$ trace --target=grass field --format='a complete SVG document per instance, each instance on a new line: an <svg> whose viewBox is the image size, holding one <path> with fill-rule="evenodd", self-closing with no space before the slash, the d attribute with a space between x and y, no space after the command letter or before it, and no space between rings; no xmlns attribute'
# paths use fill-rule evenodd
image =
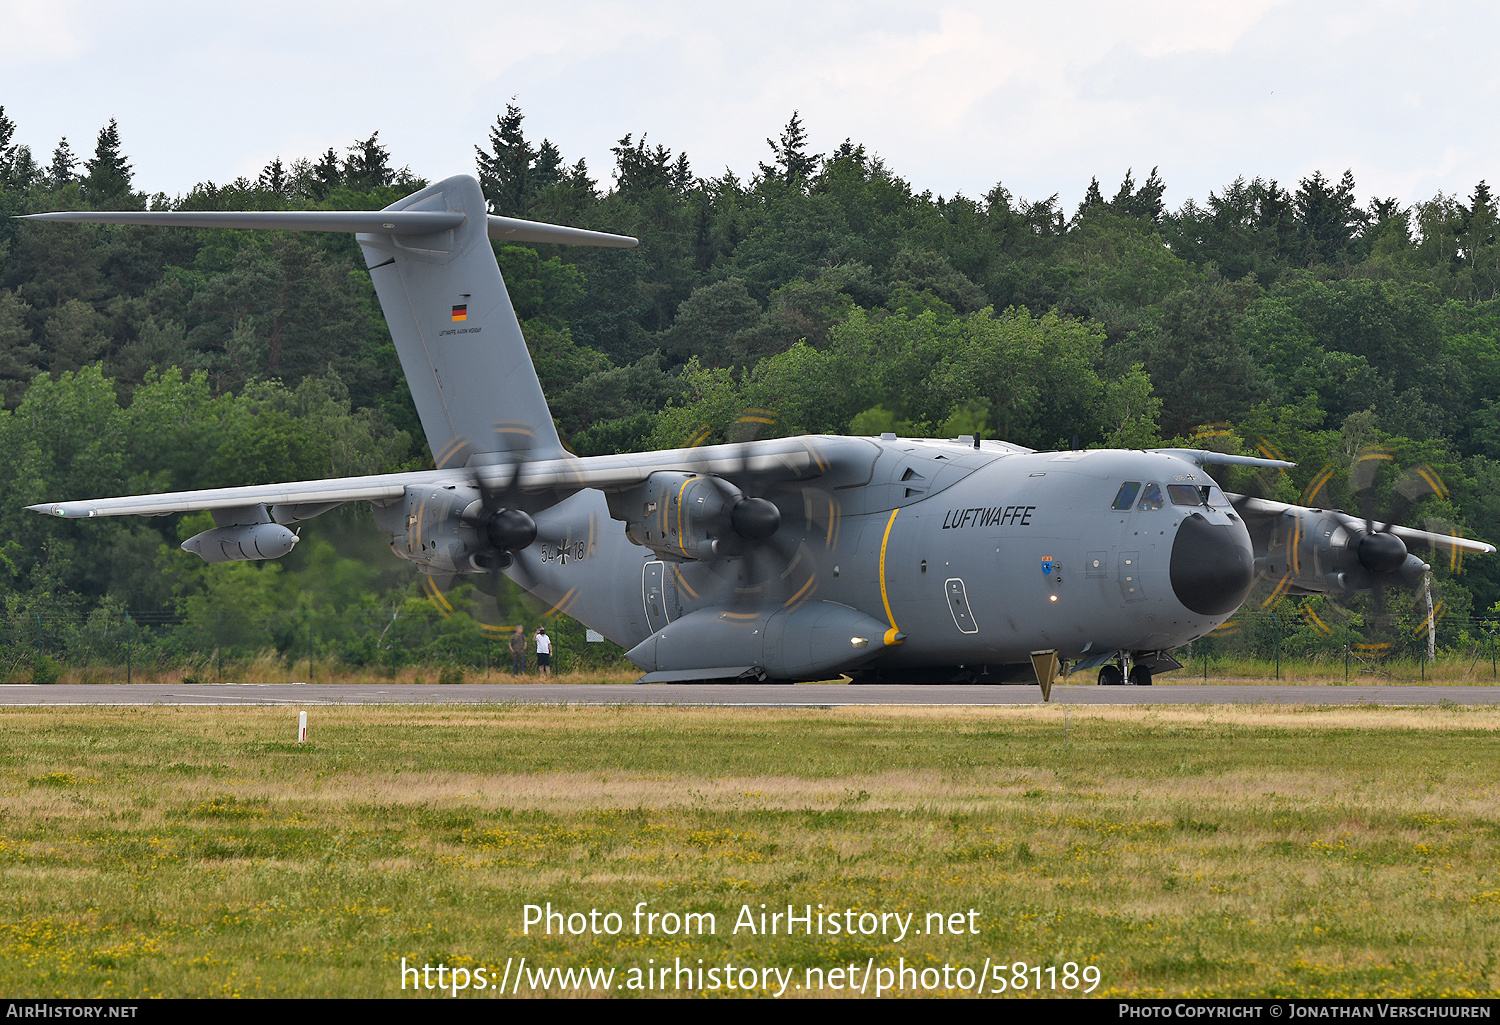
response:
<svg viewBox="0 0 1500 1025"><path fill-rule="evenodd" d="M0 991L17 996L258 995L377 996L401 994L400 961L495 970L525 955L532 966L613 966L622 973L666 961L806 970L850 965L943 967L1096 965L1101 983L1092 995L1493 995L1500 980L1500 710L1459 708L969 708L774 710L426 706L311 708L309 744L296 745L293 708L5 709L0 726ZM977 935L764 936L730 932L742 905L908 913L976 911ZM522 935L523 905L548 903L567 911L617 911L625 923L620 935ZM716 914L716 935L635 935L630 912L644 900L650 910Z"/></svg>

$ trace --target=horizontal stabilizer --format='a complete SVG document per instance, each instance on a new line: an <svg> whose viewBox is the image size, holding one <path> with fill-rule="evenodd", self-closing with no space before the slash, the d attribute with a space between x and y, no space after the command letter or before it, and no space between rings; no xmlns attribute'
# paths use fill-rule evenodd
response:
<svg viewBox="0 0 1500 1025"><path fill-rule="evenodd" d="M203 228L343 232L408 236L429 235L457 229L466 221L465 213L454 211L303 211L69 211L25 215L23 219L71 223L90 223ZM585 245L613 248L633 248L639 241L632 237L514 218L489 215L486 223L488 238L501 241Z"/></svg>
<svg viewBox="0 0 1500 1025"><path fill-rule="evenodd" d="M452 230L462 225L465 219L464 213L449 211L230 211L206 212L172 211L67 211L27 215L22 219L77 223L93 223L229 229L256 229L422 235Z"/></svg>
<svg viewBox="0 0 1500 1025"><path fill-rule="evenodd" d="M1291 468L1296 466L1294 462L1258 457L1226 454L1203 450L1168 448L1149 449L1150 452L1174 456L1201 466L1212 465L1228 465L1255 466L1279 468Z"/></svg>
<svg viewBox="0 0 1500 1025"><path fill-rule="evenodd" d="M589 245L608 248L634 248L638 243L638 238L520 219L488 215L488 235L492 240L577 245Z"/></svg>

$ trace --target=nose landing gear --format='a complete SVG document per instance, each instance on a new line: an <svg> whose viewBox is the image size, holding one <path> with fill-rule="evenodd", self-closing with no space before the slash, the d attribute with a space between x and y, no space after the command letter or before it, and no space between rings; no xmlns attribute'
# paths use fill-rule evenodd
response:
<svg viewBox="0 0 1500 1025"><path fill-rule="evenodd" d="M1133 664L1128 657L1122 660L1122 664L1108 663L1100 667L1098 675L1098 685L1103 686L1119 686L1127 683L1138 686L1152 686L1152 671L1146 665Z"/></svg>

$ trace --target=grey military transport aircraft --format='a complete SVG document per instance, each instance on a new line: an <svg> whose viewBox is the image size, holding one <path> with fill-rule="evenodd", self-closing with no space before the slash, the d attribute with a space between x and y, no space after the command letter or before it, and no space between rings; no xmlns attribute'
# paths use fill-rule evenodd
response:
<svg viewBox="0 0 1500 1025"><path fill-rule="evenodd" d="M373 212L71 212L34 215L51 221L356 232L437 467L427 471L41 504L34 511L67 518L210 511L217 525L181 545L209 562L278 558L298 541L290 525L351 501L368 501L395 554L435 579L499 573L627 649L646 682L728 680L807 681L849 675L854 681L1037 682L1047 696L1059 670L1099 670L1099 683L1150 683L1153 673L1180 667L1170 651L1221 626L1244 601L1258 574L1278 578L1281 592L1346 594L1387 586L1419 587L1429 568L1409 547L1493 553L1487 544L1328 510L1224 493L1204 468L1215 463L1291 467L1281 460L1181 449L1043 452L997 441L816 436L579 459L561 445L489 240L633 247L634 238L490 215L477 181L457 175Z"/></svg>

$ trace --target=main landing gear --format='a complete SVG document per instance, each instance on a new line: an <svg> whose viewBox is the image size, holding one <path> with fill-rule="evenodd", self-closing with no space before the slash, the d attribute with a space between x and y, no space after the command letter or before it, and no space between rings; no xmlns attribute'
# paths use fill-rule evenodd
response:
<svg viewBox="0 0 1500 1025"><path fill-rule="evenodd" d="M1127 680L1131 685L1144 686L1152 686L1152 672L1143 665L1134 665L1129 669L1128 676L1120 665L1109 663L1100 668L1098 676L1098 685L1103 686L1117 686L1125 684Z"/></svg>

